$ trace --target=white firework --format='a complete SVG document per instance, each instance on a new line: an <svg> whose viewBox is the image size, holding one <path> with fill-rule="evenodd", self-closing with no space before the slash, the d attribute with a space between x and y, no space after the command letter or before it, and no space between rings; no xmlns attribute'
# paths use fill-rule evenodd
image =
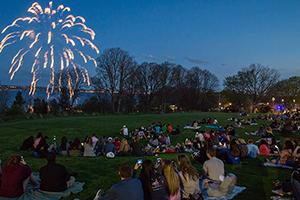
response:
<svg viewBox="0 0 300 200"><path fill-rule="evenodd" d="M84 65L92 64L96 66L96 61L92 56L85 53L88 49L92 50L99 55L99 48L92 42L95 38L95 32L85 24L86 20L81 16L70 15L71 9L62 5L54 8L52 0L47 7L43 9L40 4L36 2L27 10L28 16L23 18L18 18L11 24L4 28L1 34L6 34L0 43L0 53L9 46L15 44L22 42L26 42L25 46L17 51L11 62L11 66L9 72L11 81L19 69L23 66L26 56L33 60L31 68L32 78L29 94L34 96L39 79L39 75L44 71L49 72L49 82L46 91L48 97L54 92L56 87L61 92L62 70L68 71L68 87L71 99L74 93L74 86L78 84L79 76L83 77L84 82L89 86L90 80L87 68L76 63L83 61ZM75 73L77 78L73 81L70 74L72 69ZM60 74L59 80L57 86L55 83L55 74Z"/></svg>

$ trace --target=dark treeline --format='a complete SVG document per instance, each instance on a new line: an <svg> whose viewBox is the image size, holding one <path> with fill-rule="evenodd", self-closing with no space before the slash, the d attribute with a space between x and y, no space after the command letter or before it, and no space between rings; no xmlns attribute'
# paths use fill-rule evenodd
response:
<svg viewBox="0 0 300 200"><path fill-rule="evenodd" d="M251 112L255 110L258 104L264 103L270 107L276 103L284 103L286 107L291 107L300 101L299 97L300 87L300 77L292 77L281 81L278 71L269 67L258 64L253 64L246 68L243 68L235 74L226 77L223 83L223 88L217 77L209 71L197 66L188 69L178 64L167 62L160 63L148 62L138 64L129 53L119 48L112 48L104 51L98 59L97 73L92 79L92 85L96 92L94 96L86 101L81 105L74 105L75 101L79 94L83 81L79 80L77 85L73 89L74 93L71 99L67 87L67 81L62 80L62 90L58 99L49 101L37 98L29 108L29 111L40 114L70 112L81 111L87 113L115 113L148 112L191 111L202 111L219 110L223 109L231 111L242 111ZM7 108L7 102L6 91L0 91L0 112L4 112L12 114L23 112L28 110L25 106L25 104L20 93L17 94L16 99L11 108Z"/></svg>

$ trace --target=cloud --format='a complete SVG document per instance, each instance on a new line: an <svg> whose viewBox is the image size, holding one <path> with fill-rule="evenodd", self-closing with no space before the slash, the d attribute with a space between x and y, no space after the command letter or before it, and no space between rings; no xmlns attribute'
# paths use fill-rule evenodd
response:
<svg viewBox="0 0 300 200"><path fill-rule="evenodd" d="M162 56L162 60L164 60L170 62L175 62L175 58L170 56Z"/></svg>
<svg viewBox="0 0 300 200"><path fill-rule="evenodd" d="M185 57L184 59L193 64L202 65L210 63L209 62L204 60L198 59L197 58Z"/></svg>
<svg viewBox="0 0 300 200"><path fill-rule="evenodd" d="M155 61L160 60L158 58L151 54L146 54L142 56L147 60L151 61Z"/></svg>

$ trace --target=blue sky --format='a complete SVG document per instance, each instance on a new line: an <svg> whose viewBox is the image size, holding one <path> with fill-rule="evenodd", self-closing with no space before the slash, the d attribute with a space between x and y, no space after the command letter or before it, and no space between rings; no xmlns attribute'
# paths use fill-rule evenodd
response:
<svg viewBox="0 0 300 200"><path fill-rule="evenodd" d="M135 57L138 62L147 61L161 62L166 61L175 62L189 68L193 66L200 66L215 73L221 80L225 77L252 63L260 63L278 69L284 79L292 75L300 75L300 1L296 0L164 0L68 0L62 1L54 0L54 3L62 3L72 8L72 14L81 15L87 19L87 24L94 29L97 34L95 42L102 50L113 47L121 47ZM25 16L27 8L35 1L27 0L1 0L0 13L0 30L20 16ZM0 55L0 82L9 84L7 76L9 59L17 49L12 48ZM20 73L11 84L22 84L31 78ZM45 3L49 0L41 0L40 3Z"/></svg>

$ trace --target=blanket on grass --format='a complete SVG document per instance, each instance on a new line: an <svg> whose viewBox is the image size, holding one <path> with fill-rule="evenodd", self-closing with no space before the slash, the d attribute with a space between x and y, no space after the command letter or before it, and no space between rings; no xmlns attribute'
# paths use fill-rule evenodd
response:
<svg viewBox="0 0 300 200"><path fill-rule="evenodd" d="M270 167L279 168L288 169L292 170L293 168L293 167L285 165L280 164L276 164L268 162L266 162L262 165L266 167Z"/></svg>
<svg viewBox="0 0 300 200"><path fill-rule="evenodd" d="M235 186L232 192L231 193L226 195L227 196L219 197L210 197L208 196L206 191L203 192L203 196L204 200L230 200L232 199L236 196L242 192L247 188L245 187Z"/></svg>
<svg viewBox="0 0 300 200"><path fill-rule="evenodd" d="M62 198L70 196L72 193L75 194L79 193L79 192L83 191L83 187L85 183L77 182L75 182L69 189L63 192L45 192L38 190L39 186L33 186L32 184L28 184L26 191L21 197L16 198L12 198L0 197L0 200L58 200ZM36 173L33 176L38 183L40 182L39 175L40 174Z"/></svg>
<svg viewBox="0 0 300 200"><path fill-rule="evenodd" d="M185 129L196 130L201 129L201 126L194 127L194 126L187 125L183 128Z"/></svg>

